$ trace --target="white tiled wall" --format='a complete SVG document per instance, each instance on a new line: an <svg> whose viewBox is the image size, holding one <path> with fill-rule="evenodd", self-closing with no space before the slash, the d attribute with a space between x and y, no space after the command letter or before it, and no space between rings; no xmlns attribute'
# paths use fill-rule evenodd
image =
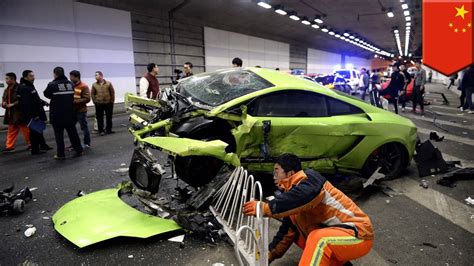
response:
<svg viewBox="0 0 474 266"><path fill-rule="evenodd" d="M289 44L265 39L232 32L205 27L204 30L206 69L208 72L223 68L227 68L232 66L231 62L233 58L238 57L243 60L243 67L254 66L259 66L269 68L279 68L282 70L289 70Z"/></svg>

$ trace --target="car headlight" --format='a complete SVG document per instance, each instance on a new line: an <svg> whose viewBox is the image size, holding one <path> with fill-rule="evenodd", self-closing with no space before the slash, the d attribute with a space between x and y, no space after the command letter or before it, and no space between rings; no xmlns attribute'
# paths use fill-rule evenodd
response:
<svg viewBox="0 0 474 266"><path fill-rule="evenodd" d="M161 179L163 172L161 166L157 167L156 159L152 158L141 149L136 149L133 155L129 168L129 175L132 182L139 188L143 190L148 191L153 194L158 192Z"/></svg>

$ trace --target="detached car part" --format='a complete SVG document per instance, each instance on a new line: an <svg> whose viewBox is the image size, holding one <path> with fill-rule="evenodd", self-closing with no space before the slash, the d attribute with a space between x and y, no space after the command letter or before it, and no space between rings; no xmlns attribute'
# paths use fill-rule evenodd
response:
<svg viewBox="0 0 474 266"><path fill-rule="evenodd" d="M28 187L26 187L16 192L13 192L14 186L12 186L0 192L0 212L12 213L19 214L24 212L25 204L32 199L32 194Z"/></svg>
<svg viewBox="0 0 474 266"><path fill-rule="evenodd" d="M147 238L156 235L181 229L181 227L172 220L164 219L143 213L133 208L122 201L119 197L119 189L115 188L91 193L75 199L62 206L52 217L54 227L57 232L80 248L85 247L106 240L121 236L141 238Z"/></svg>

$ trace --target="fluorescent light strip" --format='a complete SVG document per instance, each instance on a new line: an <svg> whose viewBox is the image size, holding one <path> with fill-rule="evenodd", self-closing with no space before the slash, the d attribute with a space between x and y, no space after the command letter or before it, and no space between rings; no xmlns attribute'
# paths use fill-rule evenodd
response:
<svg viewBox="0 0 474 266"><path fill-rule="evenodd" d="M268 9L272 7L272 6L265 2L261 1L260 2L259 0L258 5L266 9Z"/></svg>
<svg viewBox="0 0 474 266"><path fill-rule="evenodd" d="M312 24L311 26L316 29L319 29L320 27L320 26L316 24Z"/></svg>
<svg viewBox="0 0 474 266"><path fill-rule="evenodd" d="M277 9L274 11L278 14L282 15L286 15L287 13L287 12L281 9Z"/></svg>
<svg viewBox="0 0 474 266"><path fill-rule="evenodd" d="M302 20L301 23L305 25L310 25L311 23L307 20Z"/></svg>
<svg viewBox="0 0 474 266"><path fill-rule="evenodd" d="M291 15L290 17L289 15L289 18L296 21L300 20L300 18L299 17L295 15Z"/></svg>
<svg viewBox="0 0 474 266"><path fill-rule="evenodd" d="M408 9L408 5L405 3L406 4L402 4L401 6L403 10Z"/></svg>

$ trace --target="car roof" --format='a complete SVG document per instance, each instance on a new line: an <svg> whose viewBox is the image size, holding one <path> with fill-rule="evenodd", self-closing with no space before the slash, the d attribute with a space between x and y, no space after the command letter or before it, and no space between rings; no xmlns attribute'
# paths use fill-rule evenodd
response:
<svg viewBox="0 0 474 266"><path fill-rule="evenodd" d="M306 79L292 75L288 73L282 71L278 71L270 69L250 67L251 68L244 68L253 72L271 83L276 87L303 88L309 88L319 90L322 92L332 92L332 91L316 83Z"/></svg>

